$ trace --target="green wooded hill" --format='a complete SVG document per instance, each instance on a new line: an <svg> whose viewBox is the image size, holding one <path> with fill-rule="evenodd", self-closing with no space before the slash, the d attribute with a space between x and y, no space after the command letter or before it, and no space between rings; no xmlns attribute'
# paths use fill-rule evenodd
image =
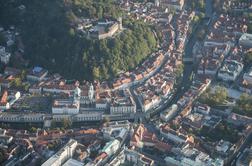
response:
<svg viewBox="0 0 252 166"><path fill-rule="evenodd" d="M88 39L78 33L75 29L73 25L78 17L89 18L115 18L124 14L113 0L12 0L8 1L4 0L0 0L0 22L3 26L14 25L20 30L25 48L25 58L30 60L30 66L39 65L52 71L57 72L68 78L83 79L91 80L94 79L112 79L118 72L130 70L134 68L142 62L156 48L158 40L154 37L153 27L141 21L136 21L128 19L123 19L123 25L126 29L121 34L109 39L99 40ZM25 4L26 9L21 11L18 7Z"/></svg>

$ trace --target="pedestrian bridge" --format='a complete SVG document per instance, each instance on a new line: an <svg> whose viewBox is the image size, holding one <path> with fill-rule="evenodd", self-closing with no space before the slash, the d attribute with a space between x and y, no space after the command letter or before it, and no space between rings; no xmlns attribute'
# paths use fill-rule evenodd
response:
<svg viewBox="0 0 252 166"><path fill-rule="evenodd" d="M193 63L193 58L191 57L183 57L183 62L186 63Z"/></svg>
<svg viewBox="0 0 252 166"><path fill-rule="evenodd" d="M138 110L134 116L134 122L137 123L142 123L146 121L146 119L150 118L149 117L149 114L145 112L140 111L142 112L139 111Z"/></svg>

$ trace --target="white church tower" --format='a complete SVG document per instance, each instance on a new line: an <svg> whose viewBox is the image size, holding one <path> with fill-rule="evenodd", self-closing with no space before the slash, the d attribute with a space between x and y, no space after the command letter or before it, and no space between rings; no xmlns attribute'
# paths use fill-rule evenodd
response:
<svg viewBox="0 0 252 166"><path fill-rule="evenodd" d="M76 100L80 100L81 94L81 89L78 87L76 87L74 93L74 98L75 102Z"/></svg>
<svg viewBox="0 0 252 166"><path fill-rule="evenodd" d="M95 91L94 93L94 88L91 82L91 85L89 87L88 96L90 101L94 101L94 95Z"/></svg>

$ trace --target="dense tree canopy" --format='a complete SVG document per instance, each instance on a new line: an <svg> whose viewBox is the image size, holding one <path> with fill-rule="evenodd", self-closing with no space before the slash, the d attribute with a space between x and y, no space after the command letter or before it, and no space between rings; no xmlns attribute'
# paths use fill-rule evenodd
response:
<svg viewBox="0 0 252 166"><path fill-rule="evenodd" d="M234 111L240 114L252 117L252 96L250 96L247 94L242 94L239 99L238 99L236 103L236 108L235 106Z"/></svg>
<svg viewBox="0 0 252 166"><path fill-rule="evenodd" d="M85 38L76 31L73 25L78 17L89 18L105 18L109 17L116 18L122 15L120 10L113 0L52 0L34 1L24 0L15 2L3 3L4 10L1 11L0 21L7 25L13 24L18 26L21 31L22 38L25 46L25 58L30 61L31 66L40 65L63 75L69 78L85 79L89 80L96 79L108 79L116 75L119 71L123 71L132 69L145 59L156 47L157 41L152 31L152 27L146 23L139 21L128 20L124 19L123 23L126 30L113 38L101 40L93 40ZM17 8L23 3L26 7L25 11L21 12ZM17 19L5 19L6 13Z"/></svg>
<svg viewBox="0 0 252 166"><path fill-rule="evenodd" d="M205 12L205 7L206 3L205 5L205 0L193 0L189 1L186 1L187 7L188 5L191 9L200 11L201 12Z"/></svg>
<svg viewBox="0 0 252 166"><path fill-rule="evenodd" d="M2 163L5 159L4 155L4 151L2 150L0 150L0 163Z"/></svg>
<svg viewBox="0 0 252 166"><path fill-rule="evenodd" d="M200 101L207 104L211 106L221 105L224 104L228 96L228 93L226 88L224 87L218 86L217 85L213 91L208 90L207 92L203 93L203 94L200 99Z"/></svg>
<svg viewBox="0 0 252 166"><path fill-rule="evenodd" d="M250 67L252 63L252 52L248 52L245 56L244 61L246 67Z"/></svg>
<svg viewBox="0 0 252 166"><path fill-rule="evenodd" d="M127 30L120 35L114 38L106 40L92 40L87 43L91 43L89 48L83 51L83 65L86 70L92 71L94 78L101 78L108 79L111 72L113 76L121 70L128 70L132 69L137 65L154 49L156 45L156 41L150 28L147 28L146 25L140 22L133 22L126 24Z"/></svg>
<svg viewBox="0 0 252 166"><path fill-rule="evenodd" d="M204 137L209 141L213 142L218 141L222 139L228 141L232 142L230 143L236 143L239 138L238 134L238 130L232 125L227 123L228 122L222 121L217 127L212 130L207 129L209 128L204 127L200 130L199 135Z"/></svg>

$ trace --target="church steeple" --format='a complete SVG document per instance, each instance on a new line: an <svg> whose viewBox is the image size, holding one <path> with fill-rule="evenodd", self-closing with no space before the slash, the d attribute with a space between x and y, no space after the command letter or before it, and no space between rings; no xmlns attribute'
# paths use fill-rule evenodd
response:
<svg viewBox="0 0 252 166"><path fill-rule="evenodd" d="M91 82L91 85L89 87L88 96L91 102L92 100L93 102L94 94L94 88Z"/></svg>
<svg viewBox="0 0 252 166"><path fill-rule="evenodd" d="M78 87L76 87L74 93L74 98L75 100L79 100L81 95L81 89Z"/></svg>

